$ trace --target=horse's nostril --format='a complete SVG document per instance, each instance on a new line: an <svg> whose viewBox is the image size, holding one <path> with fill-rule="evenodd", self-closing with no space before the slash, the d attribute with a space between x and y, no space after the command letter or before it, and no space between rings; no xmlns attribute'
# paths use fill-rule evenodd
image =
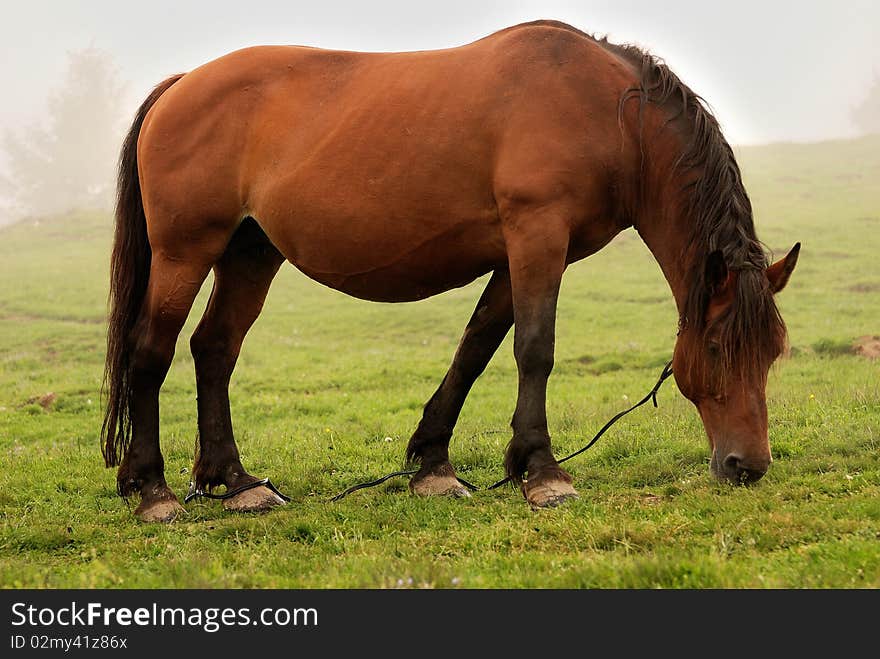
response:
<svg viewBox="0 0 880 659"><path fill-rule="evenodd" d="M742 466L742 462L740 457L730 453L723 461L723 467L724 475L731 481L738 483L746 482L746 469Z"/></svg>
<svg viewBox="0 0 880 659"><path fill-rule="evenodd" d="M739 456L730 453L723 461L723 468L725 476L730 480L739 483L751 483L756 481L763 477L767 470L768 465L764 463L748 463Z"/></svg>

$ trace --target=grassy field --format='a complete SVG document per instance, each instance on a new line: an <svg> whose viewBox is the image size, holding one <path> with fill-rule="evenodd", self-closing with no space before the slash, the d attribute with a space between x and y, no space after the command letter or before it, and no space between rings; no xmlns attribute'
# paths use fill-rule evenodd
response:
<svg viewBox="0 0 880 659"><path fill-rule="evenodd" d="M773 368L767 389L774 465L754 488L720 486L710 477L708 444L696 412L670 381L660 393L660 410L644 407L613 428L594 449L568 463L582 498L556 510L532 512L517 491L503 488L462 501L410 497L403 478L330 504L329 497L354 483L397 469L422 407L442 377L484 281L423 302L401 305L364 303L319 286L287 266L275 282L264 312L248 338L231 386L234 423L245 466L294 497L291 504L265 515L229 515L218 502L190 503L186 519L168 526L140 524L115 494L114 472L103 468L98 448L111 218L75 215L0 229L0 587L132 587L479 588L880 587L880 363L851 353L854 338L880 332L880 137L807 145L776 145L738 150L761 238L780 257L796 240L804 243L799 266L779 301L790 331L791 355ZM549 388L549 417L557 455L576 449L612 415L649 390L672 350L677 320L671 296L652 255L630 230L602 252L570 269L565 277L558 316L557 363ZM452 460L464 478L484 486L499 478L517 380L509 337L469 397L452 445ZM162 439L169 485L181 495L186 492L196 433L194 374L187 340L206 302L210 281L196 302L162 394Z"/></svg>

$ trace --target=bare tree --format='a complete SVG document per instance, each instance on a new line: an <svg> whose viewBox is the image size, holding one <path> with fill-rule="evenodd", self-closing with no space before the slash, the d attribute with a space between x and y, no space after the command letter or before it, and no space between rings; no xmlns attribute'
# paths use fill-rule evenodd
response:
<svg viewBox="0 0 880 659"><path fill-rule="evenodd" d="M853 120L862 132L867 134L880 133L880 77L875 75L874 80L866 98L862 101L858 107L853 110L852 115Z"/></svg>
<svg viewBox="0 0 880 659"><path fill-rule="evenodd" d="M7 156L9 175L0 179L0 191L11 203L14 212L21 216L46 216L74 209L108 209L112 202L116 161L122 136L125 101L125 85L121 81L112 58L105 52L91 47L84 50L68 53L68 66L63 84L51 93L48 99L48 120L44 126L33 126L18 133L7 131L2 144Z"/></svg>

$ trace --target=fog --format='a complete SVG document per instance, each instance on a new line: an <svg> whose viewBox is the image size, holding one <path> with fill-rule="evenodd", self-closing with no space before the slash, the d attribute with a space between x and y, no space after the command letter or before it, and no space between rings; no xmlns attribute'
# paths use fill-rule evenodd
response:
<svg viewBox="0 0 880 659"><path fill-rule="evenodd" d="M880 4L872 0L829 2L757 2L715 3L700 1L639 2L623 0L567 2L511 0L496 2L449 0L442 2L295 2L288 0L204 0L182 3L178 0L62 2L3 0L0 29L1 81L4 92L0 112L0 173L9 174L11 156L8 135L22 137L52 128L51 99L69 83L70 55L87 51L104 53L116 69L112 103L126 120L154 84L170 74L185 71L232 50L253 44L286 43L356 50L389 51L440 48L466 43L503 27L535 18L555 18L614 41L640 44L665 59L672 69L710 104L731 144L742 145L781 141L813 141L856 136L859 131L853 120L853 110L865 99L880 70ZM6 190L0 202L0 225L29 211L12 205L15 190ZM112 145L118 138L119 128L109 117L107 135ZM95 108L80 108L85 120L96 117ZM97 109L106 112L108 99L95 99ZM61 185L53 209L65 201Z"/></svg>

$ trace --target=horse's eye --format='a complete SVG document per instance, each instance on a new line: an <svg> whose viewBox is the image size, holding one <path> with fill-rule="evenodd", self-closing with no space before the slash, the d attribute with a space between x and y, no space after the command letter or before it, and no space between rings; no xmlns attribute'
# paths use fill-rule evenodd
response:
<svg viewBox="0 0 880 659"><path fill-rule="evenodd" d="M707 351L710 357L714 359L719 357L721 353L721 348L719 343L713 341L708 343L707 347Z"/></svg>

